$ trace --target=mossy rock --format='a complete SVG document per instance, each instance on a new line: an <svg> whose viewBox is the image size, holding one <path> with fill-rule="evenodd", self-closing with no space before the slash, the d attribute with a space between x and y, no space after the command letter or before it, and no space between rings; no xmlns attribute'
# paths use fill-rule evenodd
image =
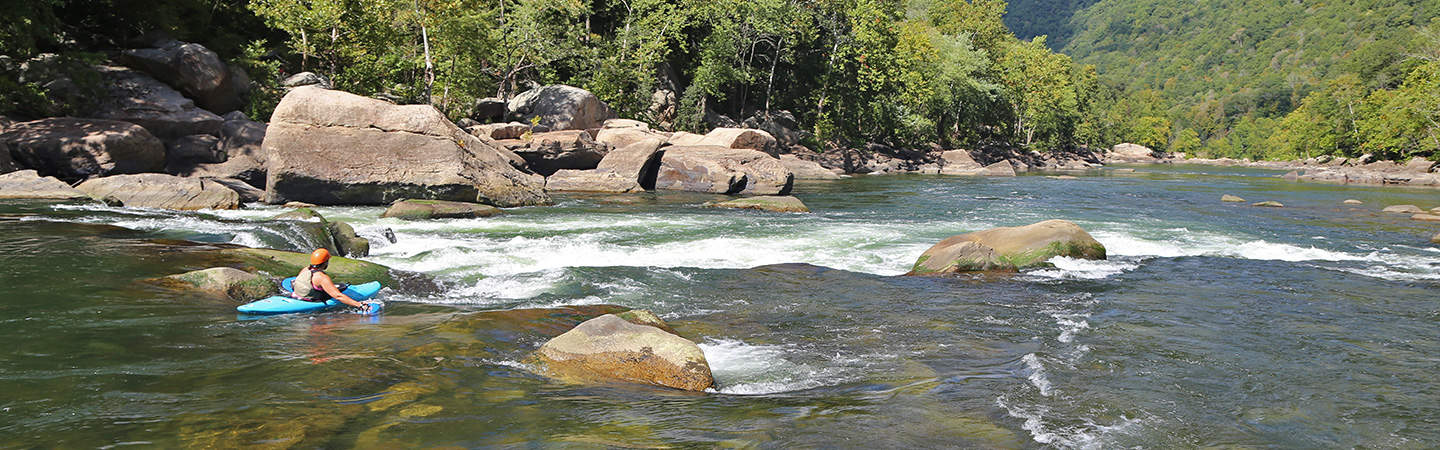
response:
<svg viewBox="0 0 1440 450"><path fill-rule="evenodd" d="M1049 266L1048 260L1058 256L1082 259L1106 259L1106 248L1073 222L1061 220L1050 220L1026 226L999 228L954 236L944 240L929 249L918 258L909 275L925 275L967 272L992 271L1011 271L1035 267Z"/></svg>
<svg viewBox="0 0 1440 450"><path fill-rule="evenodd" d="M494 206L473 203L439 200L405 199L394 202L382 215L383 218L395 218L411 220L490 217L503 212Z"/></svg>
<svg viewBox="0 0 1440 450"><path fill-rule="evenodd" d="M193 290L226 297L239 301L250 301L266 297L276 292L276 285L272 279L229 267L217 267L168 276L156 281L168 287L185 290Z"/></svg>
<svg viewBox="0 0 1440 450"><path fill-rule="evenodd" d="M229 248L218 251L222 257L229 260L238 267L253 272L265 272L273 276L282 277L296 276L302 268L309 266L309 254L267 249L243 248ZM332 257L326 272L338 282L351 283L362 283L372 281L380 281L383 285L394 286L398 282L387 266L343 257Z"/></svg>
<svg viewBox="0 0 1440 450"><path fill-rule="evenodd" d="M293 220L316 221L327 224L327 220L319 213L308 207L300 207L288 212L283 213L273 217L273 220Z"/></svg>
<svg viewBox="0 0 1440 450"><path fill-rule="evenodd" d="M350 257L362 257L369 256L370 250L370 242L366 239L358 236L354 229L350 224L336 221L328 223L327 227L335 245L339 255Z"/></svg>

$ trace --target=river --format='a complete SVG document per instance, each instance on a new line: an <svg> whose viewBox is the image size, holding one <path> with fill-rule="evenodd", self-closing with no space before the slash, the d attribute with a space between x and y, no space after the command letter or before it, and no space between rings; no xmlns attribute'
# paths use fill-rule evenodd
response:
<svg viewBox="0 0 1440 450"><path fill-rule="evenodd" d="M518 208L493 218L410 222L379 218L381 207L319 208L328 219L348 221L374 243L370 261L434 276L444 288L438 293L381 292L388 308L377 318L339 312L240 320L226 301L169 291L137 280L195 268L184 262L193 243L259 246L302 251L311 245L273 217L284 210L274 207L185 213L32 202L0 202L0 380L0 447L262 446L281 447L555 446L910 447L1072 448L1233 446L1418 448L1440 444L1440 248L1426 242L1440 227L1378 212L1386 204L1440 205L1438 191L1290 183L1268 170L1136 165L1134 174L1105 170L1070 179L883 176L798 184L796 192L816 213L804 215L698 208L713 196L674 193L619 196L558 196L554 207ZM609 309L605 305L650 309L703 347L718 382L715 392L696 394L634 386L579 386L554 383L527 370L526 355L579 321ZM947 236L993 227L1022 225L1054 218L1076 221L1109 249L1109 261L1055 260L1055 267L1008 275L925 278L901 277L922 251ZM1221 194L1283 202L1284 209L1219 202Z"/></svg>

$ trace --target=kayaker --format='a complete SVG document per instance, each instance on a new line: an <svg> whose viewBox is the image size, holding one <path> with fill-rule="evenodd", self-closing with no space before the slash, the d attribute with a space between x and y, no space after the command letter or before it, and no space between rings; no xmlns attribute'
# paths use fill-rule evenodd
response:
<svg viewBox="0 0 1440 450"><path fill-rule="evenodd" d="M343 286L337 286L324 271L328 266L330 254L327 249L321 248L312 252L309 266L301 270L292 283L292 297L297 299L315 302L323 302L332 298L346 305L362 309L369 313L370 305L351 299L342 292Z"/></svg>

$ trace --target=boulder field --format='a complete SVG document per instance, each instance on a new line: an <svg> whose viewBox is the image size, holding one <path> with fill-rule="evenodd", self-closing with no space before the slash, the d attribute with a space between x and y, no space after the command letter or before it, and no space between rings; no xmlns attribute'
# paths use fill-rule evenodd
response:
<svg viewBox="0 0 1440 450"><path fill-rule="evenodd" d="M954 236L941 241L923 253L907 275L937 275L966 272L991 271L1011 271L1047 265L1050 259L1059 256L1081 259L1106 259L1106 248L1075 223L1063 220L1048 220L1026 226L997 228Z"/></svg>

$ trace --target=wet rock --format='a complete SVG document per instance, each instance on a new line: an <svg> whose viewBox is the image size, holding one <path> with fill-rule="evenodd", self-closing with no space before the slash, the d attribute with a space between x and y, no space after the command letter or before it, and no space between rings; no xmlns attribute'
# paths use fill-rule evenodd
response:
<svg viewBox="0 0 1440 450"><path fill-rule="evenodd" d="M383 235L390 244L393 244L399 242L393 230L389 228L383 229Z"/></svg>
<svg viewBox="0 0 1440 450"><path fill-rule="evenodd" d="M1417 214L1424 213L1424 210L1414 205L1410 205L1394 205L1385 207L1382 211L1386 213L1407 214Z"/></svg>
<svg viewBox="0 0 1440 450"><path fill-rule="evenodd" d="M655 181L664 152L662 148L663 142L658 139L646 139L611 151L603 158L597 166L596 170L613 172L623 178L636 181L642 188L653 189Z"/></svg>
<svg viewBox="0 0 1440 450"><path fill-rule="evenodd" d="M794 176L778 159L757 150L735 149L715 146L667 147L656 179L656 189L715 193L735 195L788 195L793 185Z"/></svg>
<svg viewBox="0 0 1440 450"><path fill-rule="evenodd" d="M1342 202L1343 204L1350 205L1358 205L1363 204L1363 202L1359 200L1353 199L1347 199Z"/></svg>
<svg viewBox="0 0 1440 450"><path fill-rule="evenodd" d="M586 130L568 130L533 134L529 146L515 151L526 163L531 170L543 176L548 176L559 170L585 170L594 169L609 151L611 147L596 142Z"/></svg>
<svg viewBox="0 0 1440 450"><path fill-rule="evenodd" d="M321 214L308 207L300 207L291 211L280 214L272 218L272 220L297 220L324 223L328 222Z"/></svg>
<svg viewBox="0 0 1440 450"><path fill-rule="evenodd" d="M301 86L288 93L275 110L262 147L267 159L267 201L273 204L295 201L324 204L380 205L407 198L470 201L501 206L518 206L548 204L541 177L520 172L500 150L458 128L430 105L396 105L343 92Z"/></svg>
<svg viewBox="0 0 1440 450"><path fill-rule="evenodd" d="M119 60L126 65L144 71L184 93L201 107L210 111L221 113L232 111L242 106L242 94L248 91L249 80L236 79L228 68L214 52L199 44L169 41L156 48L123 50Z"/></svg>
<svg viewBox="0 0 1440 450"><path fill-rule="evenodd" d="M635 178L625 177L612 171L592 170L560 170L546 178L546 190L554 192L562 191L577 192L623 193L643 192L644 190Z"/></svg>
<svg viewBox="0 0 1440 450"><path fill-rule="evenodd" d="M100 199L111 197L118 199L127 207L141 207L180 210L221 209L235 209L239 207L239 195L233 190L223 185L207 179L183 178L170 175L149 173L149 174L121 175L91 179L76 187L93 198Z"/></svg>
<svg viewBox="0 0 1440 450"><path fill-rule="evenodd" d="M1440 244L1440 233L1438 233L1430 239L1430 242L1436 244Z"/></svg>
<svg viewBox="0 0 1440 450"><path fill-rule="evenodd" d="M792 154L782 154L779 158L783 166L792 172L797 180L832 180L841 178L839 175L815 162L800 159L796 156Z"/></svg>
<svg viewBox="0 0 1440 450"><path fill-rule="evenodd" d="M1246 201L1246 200L1240 197L1232 195L1226 194L1221 196L1221 202L1233 202L1242 203Z"/></svg>
<svg viewBox="0 0 1440 450"><path fill-rule="evenodd" d="M224 296L236 301L247 302L266 297L277 291L276 285L270 278L258 276L242 270L226 267L221 267L195 271L169 276L164 279L169 286L201 291L214 295Z"/></svg>
<svg viewBox="0 0 1440 450"><path fill-rule="evenodd" d="M1269 207L1280 208L1284 206L1282 203L1275 201L1264 201L1260 202L1252 203L1252 206L1259 207Z"/></svg>
<svg viewBox="0 0 1440 450"><path fill-rule="evenodd" d="M609 107L597 97L584 89L565 85L552 85L529 90L511 99L507 106L510 115L524 122L529 122L532 118L539 117L539 124L550 130L581 130L600 127L605 121L616 117Z"/></svg>
<svg viewBox="0 0 1440 450"><path fill-rule="evenodd" d="M130 122L141 126L159 138L170 139L199 134L219 135L224 120L220 116L196 106L194 102L163 83L141 72L119 67L102 66L97 68L101 75L107 94L97 101L98 107L90 114L96 118Z"/></svg>
<svg viewBox="0 0 1440 450"><path fill-rule="evenodd" d="M43 175L73 180L94 176L160 171L164 167L166 150L162 142L142 127L126 122L109 120L62 118L50 118L10 125L0 136L0 141L10 148L10 154L18 165L33 169Z"/></svg>
<svg viewBox="0 0 1440 450"><path fill-rule="evenodd" d="M1014 270L1046 265L1051 258L1062 256L1081 259L1106 259L1106 250L1102 245L1076 224L1063 220L1049 220L1026 226L998 228L954 236L940 242L921 255L908 275L926 275L962 272L1002 270Z"/></svg>
<svg viewBox="0 0 1440 450"><path fill-rule="evenodd" d="M370 256L370 242L366 239L358 235L350 224L337 221L328 223L327 228L337 248L339 255L353 258Z"/></svg>
<svg viewBox="0 0 1440 450"><path fill-rule="evenodd" d="M216 251L216 259L234 267L253 273L263 272L275 277L294 277L303 268L309 265L310 254L267 249L249 248L230 248ZM353 283L362 283L372 281L379 281L386 286L392 287L400 285L390 268L377 264L344 257L334 256L331 260L326 271L338 282Z"/></svg>
<svg viewBox="0 0 1440 450"><path fill-rule="evenodd" d="M810 213L809 208L798 198L791 196L757 196L721 202L715 202L705 203L706 207L764 210L762 211L795 213Z"/></svg>
<svg viewBox="0 0 1440 450"><path fill-rule="evenodd" d="M1411 216L1411 220L1421 221L1440 222L1440 215L1434 214L1415 214Z"/></svg>
<svg viewBox="0 0 1440 450"><path fill-rule="evenodd" d="M0 199L43 199L66 200L90 198L86 194L53 177L42 177L34 170L21 170L0 175Z"/></svg>
<svg viewBox="0 0 1440 450"><path fill-rule="evenodd" d="M294 74L282 81L281 86L288 88L295 88L307 86L312 86L324 89L332 89L332 85L328 79L320 75L308 71Z"/></svg>
<svg viewBox="0 0 1440 450"><path fill-rule="evenodd" d="M583 323L544 344L534 355L533 360L538 368L545 374L562 380L583 383L615 381L638 383L692 391L702 391L714 386L714 380L703 352L695 343L653 326L635 324L612 314L607 314Z"/></svg>
<svg viewBox="0 0 1440 450"><path fill-rule="evenodd" d="M489 217L502 213L499 209L492 206L473 203L436 200L412 199L404 199L393 203L380 217L385 218L396 218L408 220L467 218Z"/></svg>
<svg viewBox="0 0 1440 450"><path fill-rule="evenodd" d="M312 208L318 205L302 202L297 202L291 201L293 202L288 202L282 205L282 207L287 208Z"/></svg>

